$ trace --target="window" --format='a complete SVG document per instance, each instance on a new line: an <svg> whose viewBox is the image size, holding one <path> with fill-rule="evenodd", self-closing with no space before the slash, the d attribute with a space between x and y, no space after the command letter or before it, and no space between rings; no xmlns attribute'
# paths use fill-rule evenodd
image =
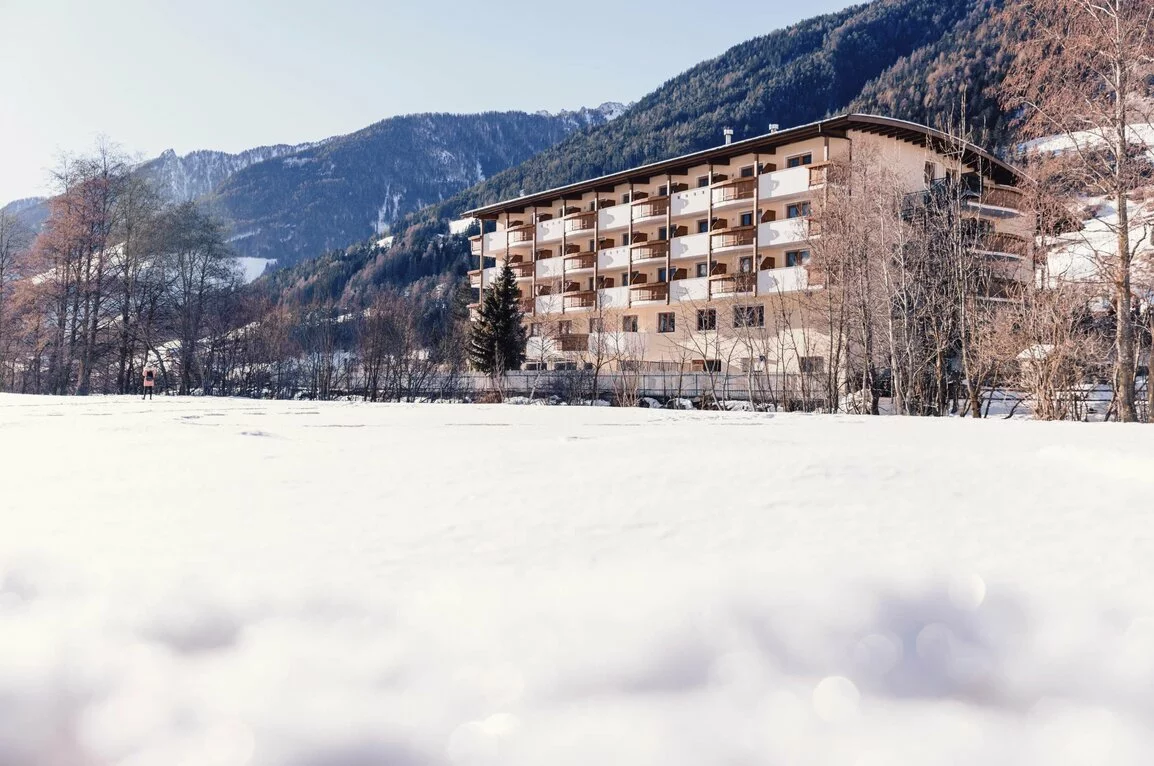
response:
<svg viewBox="0 0 1154 766"><path fill-rule="evenodd" d="M621 278L623 286L629 286L630 282L630 276L629 272L623 272Z"/></svg>
<svg viewBox="0 0 1154 766"><path fill-rule="evenodd" d="M740 219L740 226L745 227L752 226L754 222L754 217L752 211L747 213L742 213Z"/></svg>
<svg viewBox="0 0 1154 766"><path fill-rule="evenodd" d="M658 229L658 234L656 239L659 241L665 241L668 237L668 228L663 226Z"/></svg>
<svg viewBox="0 0 1154 766"><path fill-rule="evenodd" d="M805 154L787 158L787 168L793 168L812 164L812 153L807 153Z"/></svg>
<svg viewBox="0 0 1154 766"><path fill-rule="evenodd" d="M708 219L702 219L697 221L697 233L707 233L709 230L709 223Z"/></svg>
<svg viewBox="0 0 1154 766"><path fill-rule="evenodd" d="M627 193L621 196L621 204L627 204L631 201L630 199L630 195Z"/></svg>
<svg viewBox="0 0 1154 766"><path fill-rule="evenodd" d="M603 333L603 318L589 318L589 333Z"/></svg>
<svg viewBox="0 0 1154 766"><path fill-rule="evenodd" d="M801 202L799 203L794 203L787 206L786 215L787 219L791 219L810 216L811 212L811 202Z"/></svg>
<svg viewBox="0 0 1154 766"><path fill-rule="evenodd" d="M810 251L806 250L799 250L795 251L786 251L786 263L787 267L791 267L807 265L810 259Z"/></svg>
<svg viewBox="0 0 1154 766"><path fill-rule="evenodd" d="M752 305L748 306L738 306L734 307L734 327L743 328L764 327L764 306L758 305Z"/></svg>
<svg viewBox="0 0 1154 766"><path fill-rule="evenodd" d="M577 369L577 363L574 361L559 361L554 363L554 370L559 371L571 371Z"/></svg>
<svg viewBox="0 0 1154 766"><path fill-rule="evenodd" d="M587 285L586 289L591 292L595 290L594 278L590 276L587 280Z"/></svg>
<svg viewBox="0 0 1154 766"><path fill-rule="evenodd" d="M662 267L657 270L657 282L662 283L667 282L667 275L668 273L666 268Z"/></svg>
<svg viewBox="0 0 1154 766"><path fill-rule="evenodd" d="M523 369L526 371L536 371L544 369L544 365L536 362L529 362L524 364Z"/></svg>
<svg viewBox="0 0 1154 766"><path fill-rule="evenodd" d="M624 233L622 236L622 246L630 246L630 237L628 233Z"/></svg>
<svg viewBox="0 0 1154 766"><path fill-rule="evenodd" d="M593 252L597 250L596 241L591 238L588 242L588 251Z"/></svg>
<svg viewBox="0 0 1154 766"><path fill-rule="evenodd" d="M540 323L530 323L529 333L530 337L539 337L541 334L541 327Z"/></svg>
<svg viewBox="0 0 1154 766"><path fill-rule="evenodd" d="M661 197L662 196L668 196L668 185L659 185L657 192L657 196Z"/></svg>
<svg viewBox="0 0 1154 766"><path fill-rule="evenodd" d="M924 176L925 184L928 186L932 185L936 176L936 170L935 163L931 162L926 162L924 166Z"/></svg>
<svg viewBox="0 0 1154 766"><path fill-rule="evenodd" d="M808 374L821 374L824 370L824 358L817 356L799 357L799 368L800 372Z"/></svg>
<svg viewBox="0 0 1154 766"><path fill-rule="evenodd" d="M708 276L708 262L701 262L696 264L695 269L695 273L697 278L703 278Z"/></svg>
<svg viewBox="0 0 1154 766"><path fill-rule="evenodd" d="M675 314L671 312L663 312L657 314L658 324L658 333L670 333L675 332Z"/></svg>
<svg viewBox="0 0 1154 766"><path fill-rule="evenodd" d="M716 330L716 309L699 309L697 312L697 329L699 332Z"/></svg>
<svg viewBox="0 0 1154 766"><path fill-rule="evenodd" d="M558 331L559 335L568 335L572 333L572 320L565 320L558 323Z"/></svg>
<svg viewBox="0 0 1154 766"><path fill-rule="evenodd" d="M697 188L703 188L708 187L710 184L709 176L708 175L704 176L697 177Z"/></svg>
<svg viewBox="0 0 1154 766"><path fill-rule="evenodd" d="M622 319L622 331L628 333L637 333L639 324L637 315L625 315Z"/></svg>
<svg viewBox="0 0 1154 766"><path fill-rule="evenodd" d="M754 167L752 166L743 167L740 171L740 177L745 178L749 178L755 176Z"/></svg>
<svg viewBox="0 0 1154 766"><path fill-rule="evenodd" d="M746 274L753 272L753 256L744 256L740 258L739 257L738 272Z"/></svg>

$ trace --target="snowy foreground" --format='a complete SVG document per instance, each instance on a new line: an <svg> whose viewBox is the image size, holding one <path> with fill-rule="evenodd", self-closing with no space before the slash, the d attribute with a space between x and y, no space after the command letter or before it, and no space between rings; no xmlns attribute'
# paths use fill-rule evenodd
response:
<svg viewBox="0 0 1154 766"><path fill-rule="evenodd" d="M360 405L164 399L67 400L0 396L0 764L27 766L415 766L427 764L687 766L947 764L1150 764L1154 745L1154 432L1140 426L910 420L576 408Z"/></svg>

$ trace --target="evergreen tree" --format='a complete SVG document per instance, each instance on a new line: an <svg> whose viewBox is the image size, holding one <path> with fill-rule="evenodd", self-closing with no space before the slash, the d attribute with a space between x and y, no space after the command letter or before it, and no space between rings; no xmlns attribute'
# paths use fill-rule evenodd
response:
<svg viewBox="0 0 1154 766"><path fill-rule="evenodd" d="M470 360L475 368L491 375L499 375L509 370L519 369L525 359L526 336L520 304L519 290L511 267L506 262L492 287L485 293L480 310L480 315L473 325L470 336L469 350Z"/></svg>

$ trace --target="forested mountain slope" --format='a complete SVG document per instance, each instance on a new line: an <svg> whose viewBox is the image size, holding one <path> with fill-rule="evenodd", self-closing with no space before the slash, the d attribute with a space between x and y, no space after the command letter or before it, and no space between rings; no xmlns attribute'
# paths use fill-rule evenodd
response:
<svg viewBox="0 0 1154 766"><path fill-rule="evenodd" d="M489 113L474 115L428 114L390 118L346 136L336 137L288 155L252 165L230 176L210 198L218 211L232 226L234 247L240 255L274 258L285 264L382 233L397 220L428 205L440 203L463 190L529 158L583 128L605 124L622 106L608 103L599 109L557 114Z"/></svg>
<svg viewBox="0 0 1154 766"><path fill-rule="evenodd" d="M1009 59L1003 45L1006 35L996 13L1003 0L877 0L836 13L820 16L745 42L669 80L613 121L593 130L577 133L524 162L421 212L402 225L390 249L369 254L372 247L358 246L359 267L330 268L342 255L332 254L277 277L277 285L294 301L307 292L311 300L354 302L381 285L404 285L442 272L446 277L462 275L469 260L465 238L446 235L445 221L470 208L535 191L718 145L725 126L734 128L738 140L767 132L770 122L788 128L853 108L945 127L958 113L964 96L970 123L982 136L998 140L1006 135L1006 121L990 88L1000 80ZM431 244L432 231L441 231L444 239L435 248ZM332 278L317 279L322 268Z"/></svg>

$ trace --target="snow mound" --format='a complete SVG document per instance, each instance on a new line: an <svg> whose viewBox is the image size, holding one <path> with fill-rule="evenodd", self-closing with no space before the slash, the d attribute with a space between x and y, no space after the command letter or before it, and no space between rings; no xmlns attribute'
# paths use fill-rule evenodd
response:
<svg viewBox="0 0 1154 766"><path fill-rule="evenodd" d="M1146 530L1154 445L1142 428L1067 423L932 421L630 408L379 405L129 398L55 399L0 396L0 465L4 466L4 533L0 538L0 764L335 766L386 764L699 766L703 764L1146 764L1154 741L1154 541ZM60 472L59 445L83 457ZM140 465L142 443L165 457ZM578 492L573 476L597 477Z"/></svg>

